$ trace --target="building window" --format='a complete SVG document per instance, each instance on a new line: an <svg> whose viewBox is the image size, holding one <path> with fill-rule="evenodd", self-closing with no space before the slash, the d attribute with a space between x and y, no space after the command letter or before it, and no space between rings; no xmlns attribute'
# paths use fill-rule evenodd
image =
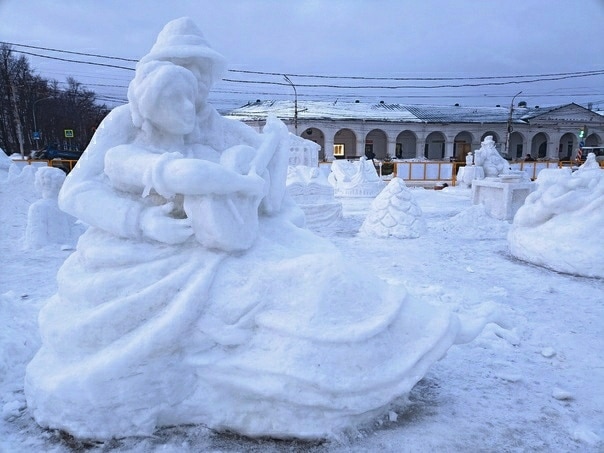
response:
<svg viewBox="0 0 604 453"><path fill-rule="evenodd" d="M333 153L335 157L344 157L345 155L345 148L344 144L334 144L333 149Z"/></svg>

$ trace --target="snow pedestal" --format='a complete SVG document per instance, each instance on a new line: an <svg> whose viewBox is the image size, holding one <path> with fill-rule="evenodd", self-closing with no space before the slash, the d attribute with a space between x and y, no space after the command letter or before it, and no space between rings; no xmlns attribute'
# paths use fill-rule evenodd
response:
<svg viewBox="0 0 604 453"><path fill-rule="evenodd" d="M488 178L481 180L474 180L472 184L472 200L473 204L482 204L489 215L497 219L511 221L518 210L523 204L528 195L536 189L536 184L529 181L522 181L520 177L509 178L502 177L498 178Z"/></svg>

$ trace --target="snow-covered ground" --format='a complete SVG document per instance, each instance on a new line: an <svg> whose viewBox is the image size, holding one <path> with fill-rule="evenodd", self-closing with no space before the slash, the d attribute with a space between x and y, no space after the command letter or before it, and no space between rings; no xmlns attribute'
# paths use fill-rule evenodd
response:
<svg viewBox="0 0 604 453"><path fill-rule="evenodd" d="M71 251L54 245L32 251L24 247L28 207L40 197L33 190L33 176L6 183L0 174L0 387L0 452L43 451L61 452L78 451L162 452L201 451L390 451L568 451L595 452L604 450L604 280L554 272L511 257L506 236L511 225L488 217L480 206L472 206L468 189L450 188L441 191L411 189L428 229L417 239L379 239L356 235L369 209L371 199L343 199L343 218L329 230L317 233L330 239L346 255L363 263L367 272L393 283L402 283L415 298L465 313L488 301L504 307L507 330L491 324L471 343L452 347L445 358L435 364L406 399L397 400L388 415L339 438L324 442L276 441L269 439L248 439L232 434L218 433L199 425L160 429L151 437L128 438L101 443L77 440L59 432L40 429L26 407L23 385L26 366L40 346L36 316L44 303L57 289L56 272ZM578 252L584 239L576 237Z"/></svg>

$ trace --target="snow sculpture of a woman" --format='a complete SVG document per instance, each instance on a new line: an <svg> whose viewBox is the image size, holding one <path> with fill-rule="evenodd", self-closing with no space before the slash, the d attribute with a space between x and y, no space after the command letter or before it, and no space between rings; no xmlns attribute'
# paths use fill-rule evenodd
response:
<svg viewBox="0 0 604 453"><path fill-rule="evenodd" d="M202 34L188 18L168 22L150 53L141 60L129 91L129 105L114 110L104 121L93 142L63 185L60 198L62 208L91 225L58 273L58 292L39 313L42 347L27 368L25 388L29 408L39 425L69 431L73 436L98 439L151 434L157 427L195 423L254 436L322 438L378 415L396 398L407 393L453 343L470 339L456 316L407 297L404 288L393 288L345 259L332 244L291 222L299 212L292 208L285 193L288 134L281 122L271 119L261 135L239 122L225 120L205 100L223 60L206 43Z"/></svg>
<svg viewBox="0 0 604 453"><path fill-rule="evenodd" d="M43 198L33 203L29 208L25 238L26 247L34 249L40 248L52 244L60 244L64 247L73 247L78 237L85 228L81 225L77 225L75 218L59 209L57 198L62 185L65 179L65 172L59 168L49 167L41 167L35 173L35 187Z"/></svg>

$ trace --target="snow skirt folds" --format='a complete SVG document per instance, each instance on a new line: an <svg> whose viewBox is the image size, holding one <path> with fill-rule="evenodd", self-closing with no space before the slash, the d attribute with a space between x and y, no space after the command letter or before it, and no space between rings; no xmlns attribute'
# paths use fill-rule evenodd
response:
<svg viewBox="0 0 604 453"><path fill-rule="evenodd" d="M455 343L460 327L457 316L409 298L402 287L392 287L345 259L331 243L277 218L262 220L257 241L248 252L237 256L210 252L193 241L176 247L119 239L92 228L80 240L77 251L65 262L58 275L58 292L39 313L43 345L27 369L25 387L28 404L39 425L66 430L77 437L98 439L151 434L157 427L196 422L215 429L230 430L252 436L324 438L379 415L396 398L406 394L425 374L428 368Z"/></svg>

